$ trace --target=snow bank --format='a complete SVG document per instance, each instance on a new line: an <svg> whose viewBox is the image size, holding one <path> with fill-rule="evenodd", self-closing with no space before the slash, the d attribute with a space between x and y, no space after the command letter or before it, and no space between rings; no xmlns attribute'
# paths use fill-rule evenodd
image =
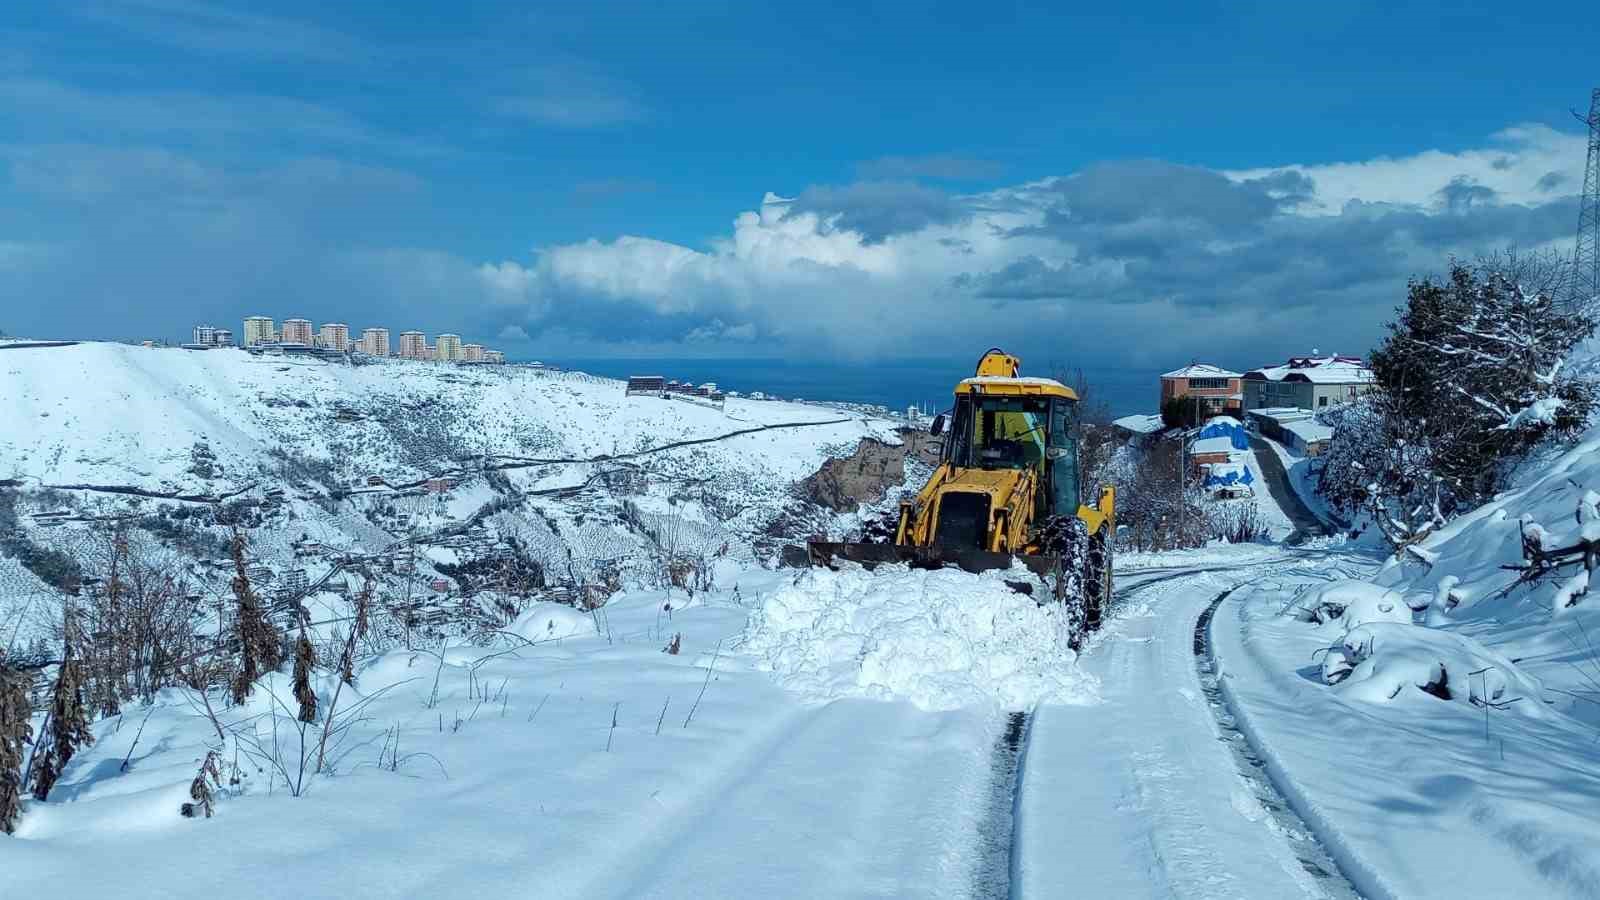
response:
<svg viewBox="0 0 1600 900"><path fill-rule="evenodd" d="M1468 636L1411 624L1377 623L1355 627L1324 657L1323 679L1347 697L1368 702L1388 702L1404 697L1409 686L1438 698L1482 708L1486 704L1536 717L1546 714L1543 685L1509 660Z"/></svg>
<svg viewBox="0 0 1600 900"><path fill-rule="evenodd" d="M1318 586L1297 599L1288 612L1300 620L1328 627L1340 633L1371 623L1393 623L1410 624L1413 620L1412 610L1400 592L1357 579L1343 579Z"/></svg>
<svg viewBox="0 0 1600 900"><path fill-rule="evenodd" d="M1005 586L1003 572L977 576L957 570L920 570L888 565L870 572L852 566L836 572L825 569L806 570L793 583L768 596L751 617L736 647L752 656L786 688L818 700L851 697L907 700L924 709L940 710L987 703L1009 710L1029 708L1042 701L1081 703L1095 698L1095 681L1077 669L1075 653L1069 648L1065 617L1055 605L1044 605Z"/></svg>
<svg viewBox="0 0 1600 900"><path fill-rule="evenodd" d="M551 602L540 602L534 604L520 616L507 630L535 643L558 640L595 634L595 627L591 617L567 605Z"/></svg>

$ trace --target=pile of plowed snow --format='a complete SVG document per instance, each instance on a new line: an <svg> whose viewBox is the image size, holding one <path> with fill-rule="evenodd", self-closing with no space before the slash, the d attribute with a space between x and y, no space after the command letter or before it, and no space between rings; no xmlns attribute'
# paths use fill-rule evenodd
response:
<svg viewBox="0 0 1600 900"><path fill-rule="evenodd" d="M1077 668L1061 608L1013 591L1004 582L1005 572L976 575L953 569L923 570L887 565L870 572L851 566L838 571L810 569L766 598L752 615L737 645L788 689L821 700L845 697L907 700L924 709L947 709L975 705L994 705L1007 710L1027 709L1039 702L1091 703L1096 697L1095 680Z"/></svg>

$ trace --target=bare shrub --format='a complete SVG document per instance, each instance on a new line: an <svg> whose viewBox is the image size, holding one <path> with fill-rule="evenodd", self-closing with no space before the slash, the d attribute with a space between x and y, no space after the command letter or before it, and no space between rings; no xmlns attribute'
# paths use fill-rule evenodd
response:
<svg viewBox="0 0 1600 900"><path fill-rule="evenodd" d="M79 639L72 606L69 602L64 608L66 638L63 643L63 656L58 668L48 720L49 724L44 752L36 757L31 775L34 797L39 800L44 800L79 748L93 744L94 740L84 703L82 663L78 657Z"/></svg>
<svg viewBox="0 0 1600 900"><path fill-rule="evenodd" d="M214 811L215 794L213 788L221 789L222 783L217 754L214 750L208 752L190 786L191 802L183 803L180 807L180 814L187 818L201 816L211 818Z"/></svg>
<svg viewBox="0 0 1600 900"><path fill-rule="evenodd" d="M201 617L199 600L177 574L183 566L176 553L147 536L119 525L98 532L79 562L89 575L87 588L79 598L63 597L63 604L72 606L74 626L81 640L67 634L65 614L58 642L74 645L83 668L83 682L89 709L100 715L116 715L124 702L136 699L149 701L159 689L182 682L180 668L209 648L194 630Z"/></svg>
<svg viewBox="0 0 1600 900"><path fill-rule="evenodd" d="M237 604L236 619L237 636L240 644L240 666L232 684L232 696L235 704L243 704L252 692L254 684L263 673L277 670L282 661L282 634L270 621L249 580L244 554L245 540L243 533L235 531L232 555L236 573L232 585Z"/></svg>
<svg viewBox="0 0 1600 900"><path fill-rule="evenodd" d="M31 715L32 711L28 696L31 679L22 670L8 666L0 654L0 832L14 834L16 820L20 813L23 778L22 768L25 748L32 738Z"/></svg>

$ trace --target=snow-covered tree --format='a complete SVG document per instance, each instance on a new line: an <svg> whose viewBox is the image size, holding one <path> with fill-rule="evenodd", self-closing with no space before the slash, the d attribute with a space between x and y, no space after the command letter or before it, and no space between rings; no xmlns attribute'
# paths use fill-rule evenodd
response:
<svg viewBox="0 0 1600 900"><path fill-rule="evenodd" d="M1336 430L1323 464L1319 490L1335 505L1348 511L1364 509L1397 549L1414 542L1460 511L1479 504L1501 488L1510 463L1544 440L1572 436L1585 425L1596 401L1592 382L1567 370L1566 363L1574 348L1593 333L1594 323L1581 312L1557 301L1568 267L1564 261L1547 257L1523 258L1509 252L1471 266L1453 262L1448 279L1411 281L1407 301L1372 360L1379 391L1321 417Z"/></svg>
<svg viewBox="0 0 1600 900"><path fill-rule="evenodd" d="M62 659L58 667L43 749L32 766L32 784L35 798L45 800L77 750L95 742L84 700L84 677L79 648L81 644L72 604L68 603L64 608L65 623Z"/></svg>
<svg viewBox="0 0 1600 900"><path fill-rule="evenodd" d="M1410 283L1407 302L1371 362L1394 414L1413 421L1400 429L1429 439L1430 466L1457 501L1472 506L1496 492L1508 462L1552 435L1571 435L1585 425L1595 400L1591 383L1564 370L1571 351L1594 332L1594 322L1558 301L1554 292L1565 262L1543 258L1528 259L1507 253L1470 266L1456 262L1445 280L1424 279Z"/></svg>

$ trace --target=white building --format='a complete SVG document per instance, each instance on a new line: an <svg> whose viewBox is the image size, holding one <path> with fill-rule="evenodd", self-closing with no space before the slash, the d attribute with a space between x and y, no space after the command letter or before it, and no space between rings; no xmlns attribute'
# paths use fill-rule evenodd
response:
<svg viewBox="0 0 1600 900"><path fill-rule="evenodd" d="M208 347L214 345L215 341L216 327L209 325L195 325L192 331L193 336L192 343L196 345Z"/></svg>
<svg viewBox="0 0 1600 900"><path fill-rule="evenodd" d="M252 316L245 319L243 333L244 345L247 347L265 343L274 343L277 339L273 318L261 316Z"/></svg>
<svg viewBox="0 0 1600 900"><path fill-rule="evenodd" d="M450 333L444 333L437 336L436 340L435 355L439 361L462 361L462 343L459 335Z"/></svg>
<svg viewBox="0 0 1600 900"><path fill-rule="evenodd" d="M491 363L502 364L506 361L503 351L488 349L484 349L484 361Z"/></svg>
<svg viewBox="0 0 1600 900"><path fill-rule="evenodd" d="M462 361L471 362L480 362L484 361L485 353L485 348L479 344L472 343L462 345L461 350L461 357Z"/></svg>
<svg viewBox="0 0 1600 900"><path fill-rule="evenodd" d="M390 335L387 328L368 328L363 330L359 348L363 352L371 356L386 357L390 355L391 351Z"/></svg>

